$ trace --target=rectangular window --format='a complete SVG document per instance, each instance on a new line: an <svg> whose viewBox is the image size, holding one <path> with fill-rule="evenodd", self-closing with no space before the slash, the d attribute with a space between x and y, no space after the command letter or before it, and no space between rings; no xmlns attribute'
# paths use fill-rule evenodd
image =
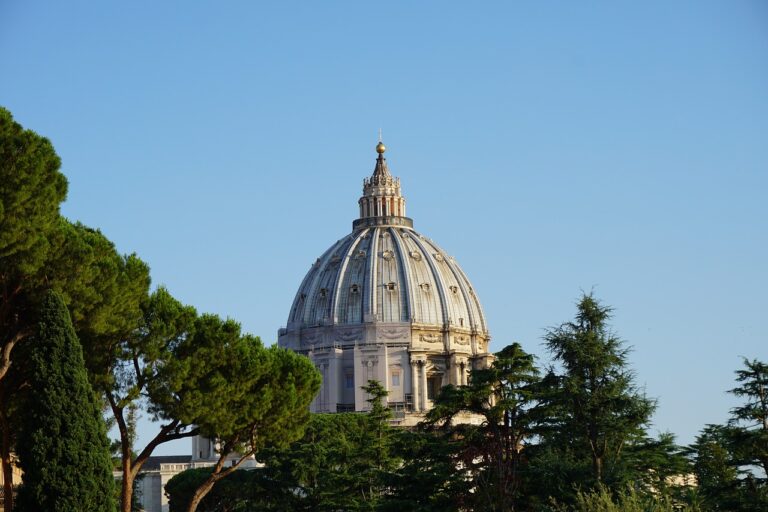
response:
<svg viewBox="0 0 768 512"><path fill-rule="evenodd" d="M354 387L354 378L353 374L346 374L345 377L345 388L350 389Z"/></svg>
<svg viewBox="0 0 768 512"><path fill-rule="evenodd" d="M437 397L440 391L441 387L441 383L442 379L441 376L429 376L427 380L427 385L428 399L433 400Z"/></svg>
<svg viewBox="0 0 768 512"><path fill-rule="evenodd" d="M400 373L398 372L392 372L391 377L391 383L392 387L399 387L400 385Z"/></svg>

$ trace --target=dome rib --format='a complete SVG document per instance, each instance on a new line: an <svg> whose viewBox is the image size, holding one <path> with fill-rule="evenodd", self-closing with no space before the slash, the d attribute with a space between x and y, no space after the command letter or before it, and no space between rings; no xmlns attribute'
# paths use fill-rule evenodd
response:
<svg viewBox="0 0 768 512"><path fill-rule="evenodd" d="M366 300L363 311L363 320L365 323L367 315L371 320L377 318L376 301L376 279L379 245L378 241L379 237L380 228L376 227L370 231L370 252L367 258L366 286L364 288Z"/></svg>
<svg viewBox="0 0 768 512"><path fill-rule="evenodd" d="M474 308L481 323L481 328L477 331L487 333L489 332L482 307L480 303L479 298L475 292L469 280L461 267L454 261L455 267L462 277L468 292L473 300L469 304Z"/></svg>
<svg viewBox="0 0 768 512"><path fill-rule="evenodd" d="M400 263L400 267L402 274L403 287L405 287L404 294L406 299L407 311L406 317L407 321L413 321L414 317L413 309L414 301L414 289L412 285L410 273L410 268L406 257L407 255L403 248L403 243L401 237L401 232L392 228L390 229L393 239L397 257Z"/></svg>
<svg viewBox="0 0 768 512"><path fill-rule="evenodd" d="M350 242L351 236L347 236L339 240L325 253L318 270L309 288L305 302L304 312L302 316L302 326L315 325L320 325L325 318L330 318L330 312L329 305L332 304L333 298L328 295L327 291L323 298L321 289L325 288L327 290L333 286L322 287L323 281L327 281L327 277L332 269L329 267L331 260L343 248L346 243ZM339 272L331 277L333 283Z"/></svg>
<svg viewBox="0 0 768 512"><path fill-rule="evenodd" d="M438 290L442 314L443 327L447 327L450 319L444 287L444 280L436 265L432 254L426 250L419 235L414 238L414 243L418 246L427 262L433 276L433 281Z"/></svg>
<svg viewBox="0 0 768 512"><path fill-rule="evenodd" d="M353 241L350 245L342 259L338 276L336 279L336 285L334 290L332 307L334 324L348 322L340 322L340 318L339 311L342 298L347 299L343 302L347 304L344 306L348 308L351 301L351 293L349 289L341 290L345 286L349 287L348 279L350 276L347 270L353 253L360 247L363 237L359 235L354 237ZM349 311L345 311L345 316L348 316Z"/></svg>

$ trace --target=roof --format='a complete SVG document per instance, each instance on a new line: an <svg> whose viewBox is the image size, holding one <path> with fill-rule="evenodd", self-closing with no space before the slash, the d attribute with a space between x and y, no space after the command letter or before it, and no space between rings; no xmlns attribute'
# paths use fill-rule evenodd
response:
<svg viewBox="0 0 768 512"><path fill-rule="evenodd" d="M170 455L168 456L153 456L149 457L142 467L142 471L159 470L162 464L173 464L190 463L192 459L192 455Z"/></svg>

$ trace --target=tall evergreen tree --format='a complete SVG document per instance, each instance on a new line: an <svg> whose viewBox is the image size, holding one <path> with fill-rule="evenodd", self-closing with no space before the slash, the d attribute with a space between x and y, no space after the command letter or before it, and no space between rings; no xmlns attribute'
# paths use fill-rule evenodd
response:
<svg viewBox="0 0 768 512"><path fill-rule="evenodd" d="M750 361L745 358L744 363L745 368L736 371L737 380L741 384L729 392L746 400L744 404L731 410L730 425L735 428L733 432L737 455L742 465L755 465L761 467L764 475L768 475L768 365L756 359Z"/></svg>
<svg viewBox="0 0 768 512"><path fill-rule="evenodd" d="M628 476L620 458L624 449L644 438L644 431L655 408L655 402L642 394L633 383L634 377L627 364L628 349L624 347L623 341L609 329L608 323L613 309L603 305L590 294L584 294L578 303L575 319L547 332L544 339L555 360L562 366L562 375L551 372L543 381L549 386L543 397L548 407L547 429L543 431L546 446L555 453L558 464L570 458L578 467L583 461L590 470L582 484L621 484Z"/></svg>
<svg viewBox="0 0 768 512"><path fill-rule="evenodd" d="M27 398L24 425L19 437L18 448L20 465L24 475L18 498L18 510L31 512L45 510L60 512L89 510L94 511L115 512L114 488L108 442L97 398L88 381L81 347L76 336L66 307L60 295L50 291L42 301L35 341L30 350L28 361L30 391Z"/></svg>

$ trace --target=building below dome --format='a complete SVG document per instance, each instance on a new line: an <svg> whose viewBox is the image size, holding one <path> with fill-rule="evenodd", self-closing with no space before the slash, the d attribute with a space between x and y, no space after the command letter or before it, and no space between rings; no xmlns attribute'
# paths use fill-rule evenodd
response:
<svg viewBox="0 0 768 512"><path fill-rule="evenodd" d="M315 261L301 284L293 302L286 327L278 331L278 345L307 355L323 375L323 384L310 409L314 412L362 411L369 408L368 396L361 388L370 380L379 380L388 392L388 401L398 423L410 424L431 408L432 401L443 385L466 385L470 369L487 367L494 357L487 352L490 336L484 314L475 290L457 262L432 241L414 230L412 220L407 217L399 179L390 175L384 154L386 147L379 141L374 175L364 180L363 195L358 201L360 217L354 221L352 233L337 241Z"/></svg>

